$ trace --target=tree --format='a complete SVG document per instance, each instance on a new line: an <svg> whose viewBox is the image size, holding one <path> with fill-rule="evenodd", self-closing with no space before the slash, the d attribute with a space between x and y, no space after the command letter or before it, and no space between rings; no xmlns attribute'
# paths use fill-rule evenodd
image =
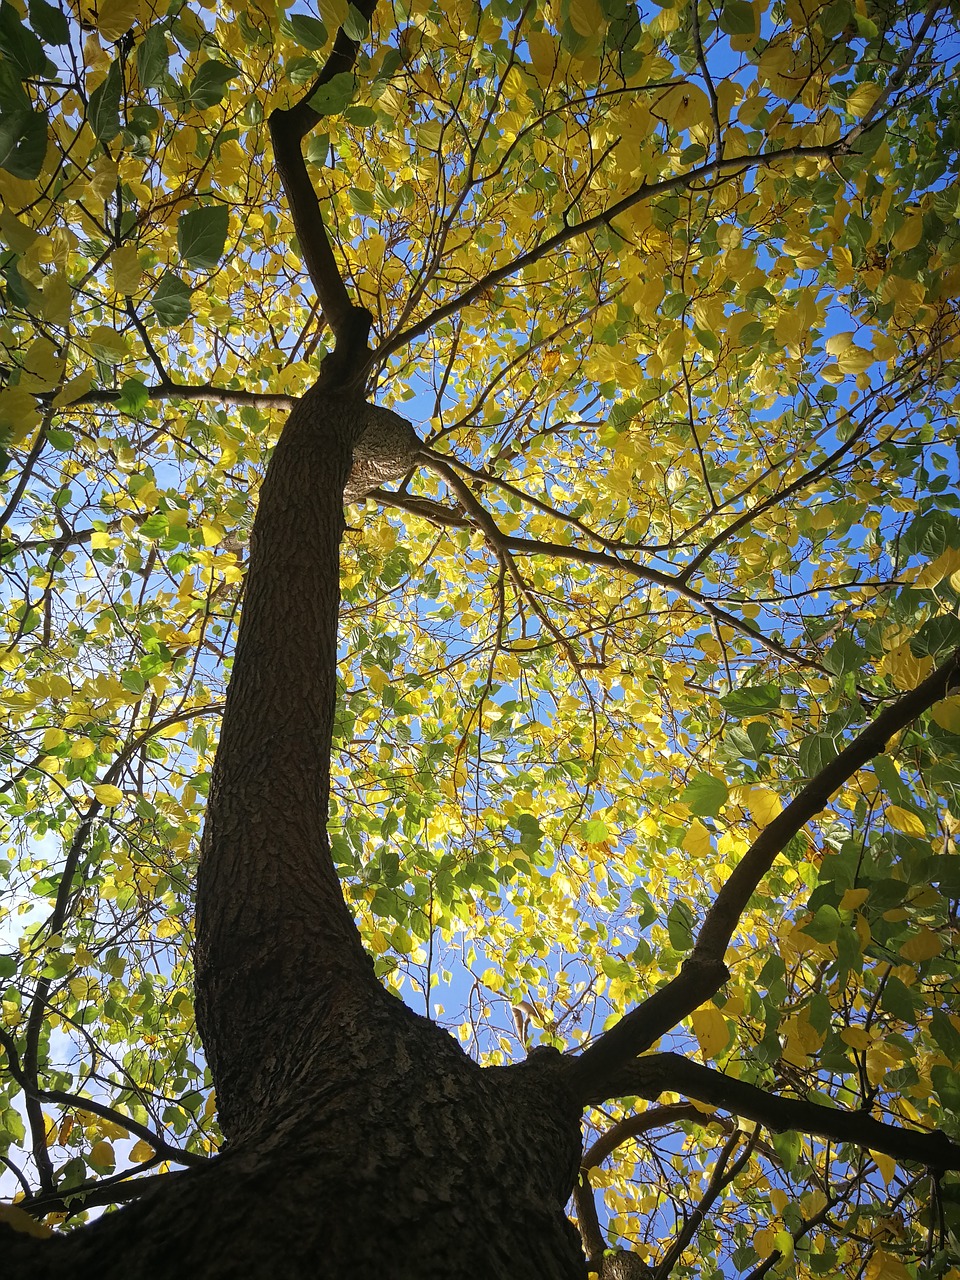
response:
<svg viewBox="0 0 960 1280"><path fill-rule="evenodd" d="M3 236L4 748L3 1160L18 1197L0 1225L15 1275L523 1277L774 1274L960 1275L960 1016L957 935L960 756L960 575L955 398L960 268L956 17L951 7L725 1L640 10L619 0L379 5L153 7L142 0L71 9L5 0L0 11L0 232Z"/></svg>

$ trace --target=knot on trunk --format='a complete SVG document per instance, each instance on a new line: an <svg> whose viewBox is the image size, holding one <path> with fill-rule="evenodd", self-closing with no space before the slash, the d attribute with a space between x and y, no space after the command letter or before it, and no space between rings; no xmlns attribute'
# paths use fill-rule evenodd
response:
<svg viewBox="0 0 960 1280"><path fill-rule="evenodd" d="M365 407L365 424L353 447L353 464L344 492L345 502L356 502L385 482L401 479L416 463L421 447L421 442L410 422L391 410L367 403Z"/></svg>

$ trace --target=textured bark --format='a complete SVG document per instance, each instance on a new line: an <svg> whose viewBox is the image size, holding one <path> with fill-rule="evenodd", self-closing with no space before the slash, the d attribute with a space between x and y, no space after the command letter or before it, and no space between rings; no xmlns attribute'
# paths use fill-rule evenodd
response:
<svg viewBox="0 0 960 1280"><path fill-rule="evenodd" d="M514 1068L480 1069L451 1037L388 994L376 979L339 886L326 831L336 675L336 642L342 502L354 446L372 428L361 462L374 466L370 440L384 435L412 452L410 424L362 401L316 387L292 411L268 468L253 533L244 607L210 796L197 893L196 1007L228 1145L208 1167L181 1174L135 1203L67 1236L40 1241L0 1226L8 1275L35 1280L69 1275L107 1280L339 1277L426 1280L463 1276L571 1280L586 1274L579 1238L563 1212L579 1167L581 1105L567 1085L567 1064L552 1050L539 1051Z"/></svg>
<svg viewBox="0 0 960 1280"><path fill-rule="evenodd" d="M519 1067L483 1070L468 1060L451 1038L390 998L373 1021L343 1027L359 1068L289 1100L286 1112L275 1112L273 1131L254 1144L240 1143L203 1169L182 1174L169 1186L69 1237L40 1242L0 1230L8 1276L33 1280L182 1280L186 1278L267 1280L349 1276L354 1280L412 1280L469 1277L511 1280L583 1280L585 1270L576 1233L562 1213L579 1158L579 1110L562 1088L560 1055L540 1051Z"/></svg>

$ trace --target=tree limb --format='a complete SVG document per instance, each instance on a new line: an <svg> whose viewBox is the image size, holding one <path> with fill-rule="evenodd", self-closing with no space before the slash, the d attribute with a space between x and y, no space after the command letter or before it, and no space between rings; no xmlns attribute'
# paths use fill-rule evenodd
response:
<svg viewBox="0 0 960 1280"><path fill-rule="evenodd" d="M618 1095L613 1081L619 1071L717 991L729 975L722 957L752 894L791 838L825 807L831 795L871 759L882 753L889 739L960 684L960 649L913 690L906 693L885 709L832 761L809 782L794 799L758 836L721 888L706 915L693 950L678 975L625 1016L569 1064L571 1088L587 1103Z"/></svg>
<svg viewBox="0 0 960 1280"><path fill-rule="evenodd" d="M323 315L343 355L346 343L355 349L357 336L353 326L356 309L351 301L324 225L317 194L306 168L302 152L302 138L324 118L309 104L317 90L336 76L352 71L360 45L340 28L327 61L312 85L291 109L274 109L269 118L269 128L281 184L289 206L302 257L317 293ZM355 7L370 23L377 0L357 0ZM361 349L366 350L369 316L363 336Z"/></svg>
<svg viewBox="0 0 960 1280"><path fill-rule="evenodd" d="M835 1142L849 1143L891 1156L898 1161L914 1163L941 1171L960 1169L960 1147L939 1131L910 1130L877 1120L865 1112L844 1110L801 1099L779 1096L673 1053L658 1053L641 1057L623 1068L617 1078L620 1095L636 1095L653 1101L665 1092L677 1093L756 1122L775 1132L792 1130Z"/></svg>

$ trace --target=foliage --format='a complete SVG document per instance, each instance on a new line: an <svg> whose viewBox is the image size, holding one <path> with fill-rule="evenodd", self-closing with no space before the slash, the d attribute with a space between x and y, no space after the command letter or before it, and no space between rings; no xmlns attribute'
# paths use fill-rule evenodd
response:
<svg viewBox="0 0 960 1280"><path fill-rule="evenodd" d="M341 25L361 53L310 98L322 121L304 151L351 297L374 313L376 397L414 419L429 449L416 476L352 509L343 557L342 657L331 828L344 887L383 978L489 1063L513 1060L533 1041L573 1050L677 971L706 907L754 837L877 709L924 678L960 641L956 404L960 262L958 31L953 10L831 0L650 6L607 0L382 5L371 22L341 0L292 9L116 0L77 9L4 0L0 14L2 564L3 1046L0 1137L11 1174L52 1202L111 1175L199 1157L217 1148L215 1104L193 1023L190 958L193 871L259 480L290 403L312 383L328 341L274 168L266 119L312 86ZM725 990L670 1038L740 1081L960 1137L960 1008L957 942L960 698L954 694L861 770L775 864L739 924ZM958 1183L800 1133L770 1134L690 1103L625 1100L593 1113L590 1136L613 1161L591 1172L607 1238L680 1275L778 1270L906 1278L922 1259L938 1275L960 1256Z"/></svg>

